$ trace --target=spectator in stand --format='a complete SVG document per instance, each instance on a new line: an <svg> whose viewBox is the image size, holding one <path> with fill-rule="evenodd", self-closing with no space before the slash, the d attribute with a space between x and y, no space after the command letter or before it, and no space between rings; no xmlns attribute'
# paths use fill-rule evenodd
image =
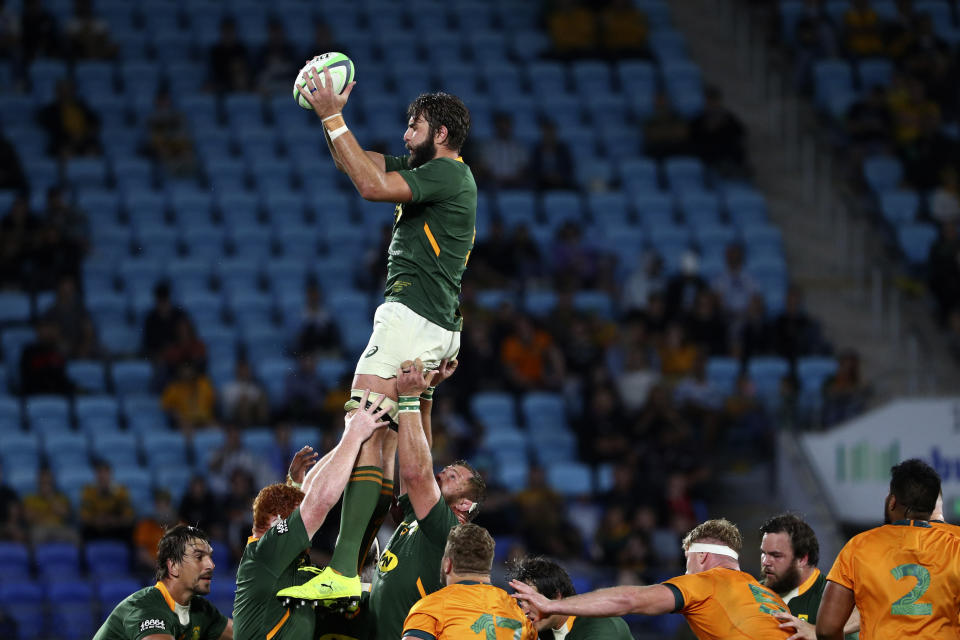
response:
<svg viewBox="0 0 960 640"><path fill-rule="evenodd" d="M175 327L175 340L166 346L161 356L161 361L165 371L169 375L178 370L183 364L190 364L196 371L201 372L206 369L207 359L207 352L205 343L200 339L190 318L184 314L178 318Z"/></svg>
<svg viewBox="0 0 960 640"><path fill-rule="evenodd" d="M87 216L81 211L68 202L64 187L57 185L48 188L46 196L46 205L44 216L48 225L53 225L60 229L61 234L65 241L75 243L86 253L89 235L89 226Z"/></svg>
<svg viewBox="0 0 960 640"><path fill-rule="evenodd" d="M664 270L663 258L657 253L652 251L642 255L633 270L627 277L622 288L620 300L622 309L629 315L637 311L641 311L646 308L648 300L651 294L657 292L661 293L665 291L667 279Z"/></svg>
<svg viewBox="0 0 960 640"><path fill-rule="evenodd" d="M0 130L0 189L24 192L28 189L28 183L18 154L16 149ZM0 43L0 51L2 51L2 43Z"/></svg>
<svg viewBox="0 0 960 640"><path fill-rule="evenodd" d="M552 189L568 189L573 187L573 160L568 145L557 137L556 123L552 120L543 117L540 121L540 139L534 149L532 156L532 173L534 186L539 190Z"/></svg>
<svg viewBox="0 0 960 640"><path fill-rule="evenodd" d="M79 59L108 59L116 57L118 48L111 40L109 26L106 21L94 15L91 0L74 0L74 15L66 23L64 31L67 38L71 57Z"/></svg>
<svg viewBox="0 0 960 640"><path fill-rule="evenodd" d="M819 59L836 57L837 51L837 41L835 32L832 24L824 9L822 0L805 0L804 11L799 17L795 27L794 36L796 43L796 53L794 63L794 80L797 87L804 90L810 89L811 74L814 63Z"/></svg>
<svg viewBox="0 0 960 640"><path fill-rule="evenodd" d="M951 75L951 48L937 35L930 14L924 13L917 17L911 42L904 52L900 64L905 71L922 82L931 96L940 104L947 101L956 85L955 75Z"/></svg>
<svg viewBox="0 0 960 640"><path fill-rule="evenodd" d="M189 435L194 429L215 424L214 412L215 406L215 391L208 377L200 373L191 362L182 362L176 371L176 377L165 386L161 398L161 405L177 428Z"/></svg>
<svg viewBox="0 0 960 640"><path fill-rule="evenodd" d="M472 284L481 289L494 289L506 287L515 276L515 267L511 241L506 231L505 225L500 217L494 217L490 223L490 229L486 238L477 241L474 252L472 252L470 266Z"/></svg>
<svg viewBox="0 0 960 640"><path fill-rule="evenodd" d="M135 551L134 560L139 569L146 571L155 569L158 546L166 530L180 523L178 514L172 505L172 498L169 491L158 488L153 491L153 503L151 511L138 519L134 527L132 537L133 546Z"/></svg>
<svg viewBox="0 0 960 640"><path fill-rule="evenodd" d="M244 468L234 467L228 476L228 489L221 504L221 519L225 525L226 539L229 545L234 563L238 563L251 531L252 525L252 511L251 506L257 494L256 476Z"/></svg>
<svg viewBox="0 0 960 640"><path fill-rule="evenodd" d="M57 27L56 21L52 14L45 9L41 0L25 0L21 16L22 21L21 40L23 47L23 58L25 62L29 62L38 57L55 57L60 54L61 46L61 40Z"/></svg>
<svg viewBox="0 0 960 640"><path fill-rule="evenodd" d="M36 325L36 340L27 344L21 353L20 364L20 391L23 395L46 394L66 395L72 393L74 388L66 373L66 355L60 350L61 339L57 325L49 320L41 318Z"/></svg>
<svg viewBox="0 0 960 640"><path fill-rule="evenodd" d="M290 89L290 78L294 76L298 69L296 65L297 55L292 45L286 36L282 23L273 16L268 22L268 29L267 40L258 56L257 68L259 72L257 80L258 91L266 95L271 96ZM319 49L316 51L333 51L339 49Z"/></svg>
<svg viewBox="0 0 960 640"><path fill-rule="evenodd" d="M738 323L746 311L749 301L753 294L757 292L758 288L753 278L744 268L744 249L740 244L732 243L725 249L725 269L713 280L712 287L719 298L728 317Z"/></svg>
<svg viewBox="0 0 960 640"><path fill-rule="evenodd" d="M532 465L529 470L527 487L517 492L514 498L520 514L520 529L525 540L527 540L532 553L548 554L557 557L565 557L577 552L581 546L577 530L569 523L566 513L566 505L564 497L547 484L545 471L540 465Z"/></svg>
<svg viewBox="0 0 960 640"><path fill-rule="evenodd" d="M221 20L219 40L211 47L209 58L209 77L212 88L217 92L229 92L246 91L250 89L251 83L248 51L243 43L238 39L236 31L236 24L233 18L228 17Z"/></svg>
<svg viewBox="0 0 960 640"><path fill-rule="evenodd" d="M70 359L87 359L96 358L100 351L93 320L77 290L76 282L72 276L63 276L57 285L56 296L51 307L44 312L43 318L49 322L56 325L61 339L60 349Z"/></svg>
<svg viewBox="0 0 960 640"><path fill-rule="evenodd" d="M689 340L682 323L678 320L673 320L667 327L666 333L659 350L659 357L663 376L669 380L676 380L691 373L699 356L700 352L696 344Z"/></svg>
<svg viewBox="0 0 960 640"><path fill-rule="evenodd" d="M500 372L501 364L493 329L488 319L482 316L471 315L472 322L465 323L458 368L463 373L452 378L451 384L457 397L466 405L470 395L478 391L502 389L504 385L504 379Z"/></svg>
<svg viewBox="0 0 960 640"><path fill-rule="evenodd" d="M565 367L563 361L562 354L555 344L551 336L545 331L536 327L530 318L522 314L517 316L515 326L501 344L501 363L507 378L516 390L559 389L562 384Z"/></svg>
<svg viewBox="0 0 960 640"><path fill-rule="evenodd" d="M111 467L107 462L100 460L95 463L95 483L84 486L81 498L80 520L83 539L87 542L96 539L113 539L130 540L134 522L134 512L127 489L113 480Z"/></svg>
<svg viewBox="0 0 960 640"><path fill-rule="evenodd" d="M770 354L774 352L776 335L774 328L767 318L764 296L760 293L754 293L751 297L744 317L734 341L733 350L734 356L744 363L754 356Z"/></svg>
<svg viewBox="0 0 960 640"><path fill-rule="evenodd" d="M629 322L622 333L619 357L622 361L622 370L613 372L614 384L619 393L619 398L627 410L632 413L641 410L646 403L649 393L660 381L662 377L658 365L654 361L655 352L644 322L638 319ZM609 352L608 359L615 354Z"/></svg>
<svg viewBox="0 0 960 640"><path fill-rule="evenodd" d="M494 115L494 137L480 143L478 150L479 161L474 170L478 182L494 188L527 188L531 183L530 171L531 153L527 146L513 137L513 121L510 114L500 111Z"/></svg>
<svg viewBox="0 0 960 640"><path fill-rule="evenodd" d="M948 164L940 171L940 184L933 193L930 202L930 215L938 223L947 223L955 225L960 221L960 178L956 164Z"/></svg>
<svg viewBox="0 0 960 640"><path fill-rule="evenodd" d="M724 404L724 420L726 424L727 445L739 451L754 455L757 459L761 459L773 450L773 434L769 417L759 398L754 384L746 373L741 373L736 380L733 394L727 397Z"/></svg>
<svg viewBox="0 0 960 640"><path fill-rule="evenodd" d="M960 305L960 235L957 224L945 222L940 225L940 232L930 249L927 268L930 289L937 302L940 322L944 323L950 311Z"/></svg>
<svg viewBox="0 0 960 640"><path fill-rule="evenodd" d="M154 306L147 315L143 330L143 338L142 351L144 355L158 362L161 356L168 346L176 342L177 336L177 328L181 319L186 317L186 313L180 308L172 304L169 284L163 280L154 286Z"/></svg>
<svg viewBox="0 0 960 640"><path fill-rule="evenodd" d="M600 43L603 52L607 58L614 61L623 59L638 58L650 58L648 46L649 27L645 14L634 6L630 0L610 0L599 13Z"/></svg>
<svg viewBox="0 0 960 640"><path fill-rule="evenodd" d="M151 157L158 161L168 174L178 177L187 178L195 176L197 172L197 165L193 143L185 115L174 106L169 90L166 86L162 86L157 92L152 113L147 118L148 137L145 151Z"/></svg>
<svg viewBox="0 0 960 640"><path fill-rule="evenodd" d="M858 353L852 349L841 352L838 358L836 372L824 382L823 393L824 398L823 411L824 426L830 426L857 416L865 410L871 391L870 387L862 381L860 367L860 358Z"/></svg>
<svg viewBox="0 0 960 640"><path fill-rule="evenodd" d="M556 288L563 290L576 290L596 287L599 270L599 257L595 249L583 241L583 230L578 223L566 222L557 230L552 250L553 258L552 268Z"/></svg>
<svg viewBox="0 0 960 640"><path fill-rule="evenodd" d="M75 279L79 278L80 266L84 250L83 243L66 236L63 228L57 224L44 224L35 235L34 249L29 260L29 276L26 282L28 286L36 290L54 289L62 276L69 275Z"/></svg>
<svg viewBox="0 0 960 640"><path fill-rule="evenodd" d="M225 440L223 446L211 456L209 464L210 475L208 479L214 493L223 496L230 492L234 473L238 470L250 475L257 486L265 486L274 481L270 467L265 458L259 451L255 452L251 451L244 446L242 436L242 431L235 425L230 424L225 429ZM249 512L249 503L246 508Z"/></svg>
<svg viewBox="0 0 960 640"><path fill-rule="evenodd" d="M75 93L72 82L66 80L58 80L56 87L56 96L54 101L38 110L38 118L41 126L46 130L50 144L49 153L64 158L100 154L99 130L100 124L98 115Z"/></svg>
<svg viewBox="0 0 960 640"><path fill-rule="evenodd" d="M643 141L645 154L659 160L671 156L688 154L691 150L691 138L690 125L673 107L667 94L663 92L658 92L655 99L653 113L643 121Z"/></svg>
<svg viewBox="0 0 960 640"><path fill-rule="evenodd" d="M222 539L225 531L219 525L217 518L220 511L219 502L203 474L195 474L190 481L178 507L179 520L197 526L210 533L211 538Z"/></svg>
<svg viewBox="0 0 960 640"><path fill-rule="evenodd" d="M0 0L0 56L9 60L15 61L15 64L22 64L21 47L21 22L18 13L11 9L4 0ZM0 166L4 166L1 161Z"/></svg>
<svg viewBox="0 0 960 640"><path fill-rule="evenodd" d="M22 194L15 198L8 212L0 220L0 288L16 287L21 289L28 278L28 267L37 243L36 236L41 223L30 211L27 196Z"/></svg>
<svg viewBox="0 0 960 640"><path fill-rule="evenodd" d="M862 58L881 55L884 49L880 18L871 6L869 0L852 0L851 6L843 16L843 42L846 53L851 57Z"/></svg>
<svg viewBox="0 0 960 640"><path fill-rule="evenodd" d="M887 103L885 89L878 85L871 88L868 94L853 103L847 111L845 123L847 136L852 144L857 155L857 159L871 153L878 153L891 149L891 136L894 126L893 118Z"/></svg>
<svg viewBox="0 0 960 640"><path fill-rule="evenodd" d="M223 417L229 422L244 427L257 424L266 424L269 419L269 402L265 388L253 376L249 362L245 359L239 359L235 367L235 379L224 385L221 394L221 400Z"/></svg>
<svg viewBox="0 0 960 640"><path fill-rule="evenodd" d="M525 224L519 224L514 229L510 241L511 245L510 251L515 270L510 279L515 283L520 283L524 286L536 285L545 275L543 264L544 263L539 246L532 236L529 227Z"/></svg>
<svg viewBox="0 0 960 640"><path fill-rule="evenodd" d="M23 507L27 523L29 521L31 544L35 545L50 542L68 542L76 544L80 541L77 529L72 522L72 510L68 496L57 488L52 471L47 467L43 467L38 470L36 491L24 497Z"/></svg>
<svg viewBox="0 0 960 640"><path fill-rule="evenodd" d="M0 463L0 540L7 541L26 542L26 532L27 528L24 519L23 505L16 491L5 483L3 475L3 467Z"/></svg>
<svg viewBox="0 0 960 640"><path fill-rule="evenodd" d="M334 357L339 357L341 350L341 339L339 330L333 316L324 305L319 285L312 277L306 284L306 298L304 308L300 315L295 340L295 353L299 355Z"/></svg>
<svg viewBox="0 0 960 640"><path fill-rule="evenodd" d="M564 60L572 60L595 55L598 49L598 32L597 17L588 3L575 0L554 0L548 8L546 15L547 30L552 44L552 49L555 56Z"/></svg>
<svg viewBox="0 0 960 640"><path fill-rule="evenodd" d="M726 321L719 308L716 294L711 289L706 289L699 292L694 303L693 311L685 316L684 323L687 334L692 342L698 346L700 350L708 356L720 356L728 354L728 341L729 333Z"/></svg>
<svg viewBox="0 0 960 640"><path fill-rule="evenodd" d="M690 373L679 381L674 390L674 402L679 409L687 414L695 422L701 424L715 421L723 407L723 393L708 379L706 370L707 358L703 353L698 353Z"/></svg>
<svg viewBox="0 0 960 640"><path fill-rule="evenodd" d="M708 289L708 284L700 274L700 261L698 255L692 251L685 251L681 258L680 271L669 279L666 289L665 298L668 316L672 318L678 318L692 312L698 297L701 292Z"/></svg>
<svg viewBox="0 0 960 640"><path fill-rule="evenodd" d="M807 313L803 306L803 292L797 285L791 285L787 292L784 309L773 322L773 351L778 355L789 360L793 366L799 357L816 353L824 350L820 327L816 320Z"/></svg>
<svg viewBox="0 0 960 640"><path fill-rule="evenodd" d="M297 368L287 375L284 385L284 413L288 419L297 422L313 423L318 421L323 408L324 389L322 381L316 371L316 362L312 355L304 354L297 359ZM263 482L257 486L266 486Z"/></svg>
<svg viewBox="0 0 960 640"><path fill-rule="evenodd" d="M705 90L705 104L702 113L695 118L691 125L691 137L697 153L704 162L723 176L744 176L748 170L746 155L746 141L747 131L741 120L724 104L723 95L719 88L711 86Z"/></svg>

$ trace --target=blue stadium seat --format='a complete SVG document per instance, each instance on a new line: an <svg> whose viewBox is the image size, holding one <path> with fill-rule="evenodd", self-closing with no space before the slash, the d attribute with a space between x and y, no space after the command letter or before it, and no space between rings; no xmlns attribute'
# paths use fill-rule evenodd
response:
<svg viewBox="0 0 960 640"><path fill-rule="evenodd" d="M704 167L700 159L692 157L674 156L663 161L663 171L667 185L676 193L693 190L702 191L704 187Z"/></svg>
<svg viewBox="0 0 960 640"><path fill-rule="evenodd" d="M772 405L778 395L781 381L790 371L789 362L783 358L770 356L752 357L747 364L747 373L755 386L759 395Z"/></svg>
<svg viewBox="0 0 960 640"><path fill-rule="evenodd" d="M140 433L141 449L149 465L155 469L170 466L177 466L187 459L187 441L182 433L173 431L160 431Z"/></svg>
<svg viewBox="0 0 960 640"><path fill-rule="evenodd" d="M740 373L741 365L736 359L729 357L710 357L707 362L706 369L707 379L725 395L729 395L734 391L736 380Z"/></svg>
<svg viewBox="0 0 960 640"><path fill-rule="evenodd" d="M291 358L277 357L263 359L255 364L258 378L266 388L272 405L276 407L282 406L285 383L287 376L296 370L296 364Z"/></svg>
<svg viewBox="0 0 960 640"><path fill-rule="evenodd" d="M120 208L120 201L119 196L115 190L93 187L84 187L79 190L76 199L77 206L86 213L91 222L102 223L114 223L118 220Z"/></svg>
<svg viewBox="0 0 960 640"><path fill-rule="evenodd" d="M46 626L43 596L43 590L39 584L28 580L13 582L0 582L0 607L4 608L15 620L17 624L18 635L20 640L32 640L41 638Z"/></svg>
<svg viewBox="0 0 960 640"><path fill-rule="evenodd" d="M48 432L69 429L69 403L64 397L49 395L27 397L25 404L25 412L30 426L43 432Z"/></svg>
<svg viewBox="0 0 960 640"><path fill-rule="evenodd" d="M192 257L203 258L210 260L214 260L221 257L225 251L225 235L223 227L212 226L193 226L180 228L180 243L186 248L187 254Z"/></svg>
<svg viewBox="0 0 960 640"><path fill-rule="evenodd" d="M74 410L79 426L90 433L90 425L96 425L99 429L107 425L114 425L113 430L118 429L119 407L116 397L109 395L102 395L98 396L84 396L75 398Z"/></svg>
<svg viewBox="0 0 960 640"><path fill-rule="evenodd" d="M106 379L105 368L102 362L91 360L74 360L68 362L66 368L67 376L77 388L88 392L101 393L106 390Z"/></svg>
<svg viewBox="0 0 960 640"><path fill-rule="evenodd" d="M562 394L546 392L529 392L521 398L520 407L524 423L529 429L536 424L548 424L555 425L558 429L562 428L567 424L565 404Z"/></svg>
<svg viewBox="0 0 960 640"><path fill-rule="evenodd" d="M115 431L89 431L91 442L90 452L95 458L104 460L109 463L114 470L138 464L138 448L135 434L130 431Z"/></svg>
<svg viewBox="0 0 960 640"><path fill-rule="evenodd" d="M50 58L38 58L29 64L27 70L27 76L29 80L32 95L39 104L50 102L54 97L56 84L59 80L66 79L68 75L68 68L64 61Z"/></svg>
<svg viewBox="0 0 960 640"><path fill-rule="evenodd" d="M663 29L652 31L649 38L650 44L650 48L655 58L662 64L666 64L675 63L682 60L687 57L687 51L686 42L682 34L672 30Z"/></svg>
<svg viewBox="0 0 960 640"><path fill-rule="evenodd" d="M589 314L594 314L604 319L613 319L615 311L615 304L609 293L599 290L583 290L574 294L574 306L578 311Z"/></svg>
<svg viewBox="0 0 960 640"><path fill-rule="evenodd" d="M567 82L565 69L559 62L536 61L527 65L527 81L534 96L558 96L566 94L566 88Z"/></svg>
<svg viewBox="0 0 960 640"><path fill-rule="evenodd" d="M583 221L583 206L579 193L563 190L549 190L543 192L541 196L541 205L544 219L553 227L560 226L561 223L570 221L578 224Z"/></svg>
<svg viewBox="0 0 960 640"><path fill-rule="evenodd" d="M602 190L610 188L614 181L615 175L613 163L609 160L589 155L591 151L588 145L582 146L578 144L574 147L584 149L584 155L574 155L574 161L575 165L574 170L576 184L580 189L588 191L593 190Z"/></svg>
<svg viewBox="0 0 960 640"><path fill-rule="evenodd" d="M863 165L863 172L865 180L874 194L878 194L897 189L900 184L903 174L903 166L899 159L891 155L876 155L865 158Z"/></svg>
<svg viewBox="0 0 960 640"><path fill-rule="evenodd" d="M920 206L920 196L916 191L908 189L887 190L880 194L880 211L884 218L893 225L912 222L916 219Z"/></svg>
<svg viewBox="0 0 960 640"><path fill-rule="evenodd" d="M2 393L0 396L0 423L12 425L19 429L21 424L21 411L18 399Z"/></svg>
<svg viewBox="0 0 960 640"><path fill-rule="evenodd" d="M572 63L571 72L574 89L584 98L597 95L608 94L612 93L612 80L609 64L596 60L579 60Z"/></svg>
<svg viewBox="0 0 960 640"><path fill-rule="evenodd" d="M621 191L589 193L586 202L587 210L594 223L603 226L610 224L628 224L630 217L630 209L626 195Z"/></svg>
<svg viewBox="0 0 960 640"><path fill-rule="evenodd" d="M162 488L170 492L173 504L179 504L183 497L189 485L190 480L193 474L192 469L182 465L174 466L154 466L154 480L156 488Z"/></svg>
<svg viewBox="0 0 960 640"><path fill-rule="evenodd" d="M115 323L101 323L99 327L100 339L110 356L114 358L128 357L135 356L140 347L140 335L138 330L133 328L124 321Z"/></svg>
<svg viewBox="0 0 960 640"><path fill-rule="evenodd" d="M152 367L149 361L141 360L130 360L112 363L111 375L115 392L122 397L131 394L148 394L151 390L151 384L153 377Z"/></svg>
<svg viewBox="0 0 960 640"><path fill-rule="evenodd" d="M693 227L703 224L720 222L720 202L718 197L715 193L707 191L695 191L684 191L678 194L679 208L688 224Z"/></svg>
<svg viewBox="0 0 960 640"><path fill-rule="evenodd" d="M798 359L796 367L797 376L799 380L802 397L811 398L818 398L825 381L836 372L837 362L833 357L813 356L806 356Z"/></svg>
<svg viewBox="0 0 960 640"><path fill-rule="evenodd" d="M113 609L119 603L132 593L146 586L138 581L131 578L114 578L112 579L103 579L95 583L95 591L100 604L101 615L104 619Z"/></svg>
<svg viewBox="0 0 960 640"><path fill-rule="evenodd" d="M219 428L197 430L192 437L192 446L194 463L196 468L205 472L208 466L211 457L223 446L225 439L225 434L223 430Z"/></svg>
<svg viewBox="0 0 960 640"><path fill-rule="evenodd" d="M13 292L0 292L0 327L4 324L21 323L29 322L30 318L31 305L29 296L25 293Z"/></svg>
<svg viewBox="0 0 960 640"><path fill-rule="evenodd" d="M484 433L481 448L494 455L497 451L509 451L526 454L527 440L523 432L513 426L506 425L501 422L485 421L481 418L477 418L484 426Z"/></svg>
<svg viewBox="0 0 960 640"><path fill-rule="evenodd" d="M76 545L69 543L53 542L35 545L33 554L35 563L41 575L65 577L70 576L79 576L81 572L80 559L80 550Z"/></svg>
<svg viewBox="0 0 960 640"><path fill-rule="evenodd" d="M153 504L152 495L153 486L149 470L143 467L131 466L125 466L113 470L113 478L116 483L125 487L135 510L139 512L149 511ZM183 464L183 457L175 464Z"/></svg>
<svg viewBox="0 0 960 640"><path fill-rule="evenodd" d="M889 59L878 58L861 60L858 64L858 74L860 87L862 91L868 91L877 86L886 87L890 84L893 72L893 64Z"/></svg>
<svg viewBox="0 0 960 640"><path fill-rule="evenodd" d="M10 582L28 580L30 573L30 559L28 547L23 543L8 541L0 541L0 564L3 568L3 574L4 582Z"/></svg>
<svg viewBox="0 0 960 640"><path fill-rule="evenodd" d="M930 249L937 236L937 231L934 226L922 223L910 224L899 224L896 231L899 245L907 261L911 266L918 267L926 264L929 257Z"/></svg>
<svg viewBox="0 0 960 640"><path fill-rule="evenodd" d="M567 497L574 497L587 495L592 492L592 472L588 466L578 462L568 461L549 465L547 472L547 482L550 487Z"/></svg>
<svg viewBox="0 0 960 640"><path fill-rule="evenodd" d="M470 402L471 413L476 420L487 426L497 425L499 427L515 427L517 423L516 418L516 408L512 396L504 392L481 392L473 395Z"/></svg>
<svg viewBox="0 0 960 640"><path fill-rule="evenodd" d="M813 70L814 88L816 103L822 108L827 107L833 97L840 95L853 94L853 76L850 64L844 60L832 59L830 60L821 60L815 63Z"/></svg>

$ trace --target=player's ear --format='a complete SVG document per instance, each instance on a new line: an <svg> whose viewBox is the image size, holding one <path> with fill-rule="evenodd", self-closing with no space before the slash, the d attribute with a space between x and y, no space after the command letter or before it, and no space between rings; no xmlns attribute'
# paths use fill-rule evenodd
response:
<svg viewBox="0 0 960 640"><path fill-rule="evenodd" d="M442 559L441 564L442 573L447 576L452 570L452 560L448 557L444 556Z"/></svg>
<svg viewBox="0 0 960 640"><path fill-rule="evenodd" d="M441 125L435 129L434 134L434 144L445 144L447 140L449 131L445 125Z"/></svg>

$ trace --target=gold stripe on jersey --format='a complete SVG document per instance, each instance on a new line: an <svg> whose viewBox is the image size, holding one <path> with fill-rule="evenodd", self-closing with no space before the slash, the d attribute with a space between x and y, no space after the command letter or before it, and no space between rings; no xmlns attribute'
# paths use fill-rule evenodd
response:
<svg viewBox="0 0 960 640"><path fill-rule="evenodd" d="M436 240L429 227L428 223L424 222L423 227L424 231L433 250L435 255L439 257L440 253L440 249L438 244Z"/></svg>
<svg viewBox="0 0 960 640"><path fill-rule="evenodd" d="M176 611L175 602L171 595L164 584L160 581L158 581L155 586L161 593L168 606L169 606L171 611Z"/></svg>
<svg viewBox="0 0 960 640"><path fill-rule="evenodd" d="M283 626L289 618L291 610L287 609L283 616L277 624L268 632L266 636L266 640L271 640Z"/></svg>

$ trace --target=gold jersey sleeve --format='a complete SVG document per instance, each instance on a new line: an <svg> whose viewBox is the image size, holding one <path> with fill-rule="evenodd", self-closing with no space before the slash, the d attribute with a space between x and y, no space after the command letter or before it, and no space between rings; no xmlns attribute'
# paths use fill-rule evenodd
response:
<svg viewBox="0 0 960 640"><path fill-rule="evenodd" d="M425 640L447 640L469 638L481 640L536 640L537 632L512 597L503 590L490 584L468 582L450 585L419 600L410 610L404 623L403 638Z"/></svg>
<svg viewBox="0 0 960 640"><path fill-rule="evenodd" d="M867 640L908 637L938 639L960 637L958 614L960 610L960 539L945 528L933 526L925 521L902 521L872 529L852 538L839 553L827 579L852 591L861 617L860 639Z"/></svg>
<svg viewBox="0 0 960 640"><path fill-rule="evenodd" d="M674 586L682 596L684 605L677 611L684 615L691 628L700 640L729 640L778 639L787 637L791 634L779 628L779 623L771 614L776 611L790 611L779 596L762 585L746 572L720 567L694 574L688 574L667 580L664 584Z"/></svg>

